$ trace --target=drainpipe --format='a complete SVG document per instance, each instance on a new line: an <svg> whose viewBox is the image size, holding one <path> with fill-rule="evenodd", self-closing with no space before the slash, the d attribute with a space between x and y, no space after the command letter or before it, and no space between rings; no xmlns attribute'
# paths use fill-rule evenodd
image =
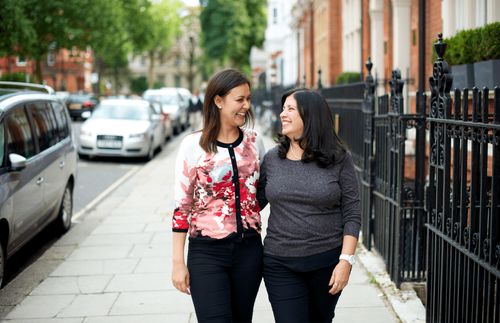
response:
<svg viewBox="0 0 500 323"><path fill-rule="evenodd" d="M311 78L311 88L314 87L314 79L315 69L314 48L314 41L315 43L314 34L314 13L313 2L312 0L309 2L310 8L310 25L311 45L310 47L311 51L311 60L310 64Z"/></svg>
<svg viewBox="0 0 500 323"><path fill-rule="evenodd" d="M418 63L419 61L418 74L419 81L418 84L418 90L423 93L425 90L425 45L426 41L425 36L425 0L419 0L419 21L418 25L419 39L419 50L418 57L419 55ZM419 111L422 112L424 111Z"/></svg>

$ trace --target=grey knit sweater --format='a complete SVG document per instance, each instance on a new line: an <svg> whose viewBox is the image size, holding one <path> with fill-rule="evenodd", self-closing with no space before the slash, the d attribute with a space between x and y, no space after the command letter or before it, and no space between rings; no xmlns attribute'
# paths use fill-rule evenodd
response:
<svg viewBox="0 0 500 323"><path fill-rule="evenodd" d="M275 256L294 257L308 256L328 251L341 245L344 235L351 235L358 238L361 222L359 192L359 185L351 155L347 152L341 161L331 168L321 168L314 162L307 163L279 158L277 146L266 153L263 160L259 182L258 195L260 206L264 207L266 203L270 202L270 214L266 236L264 242L264 253Z"/></svg>

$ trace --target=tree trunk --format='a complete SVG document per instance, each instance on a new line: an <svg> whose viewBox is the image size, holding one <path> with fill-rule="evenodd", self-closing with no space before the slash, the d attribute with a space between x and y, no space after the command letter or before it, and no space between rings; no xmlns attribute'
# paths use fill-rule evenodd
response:
<svg viewBox="0 0 500 323"><path fill-rule="evenodd" d="M35 82L42 84L43 84L43 78L42 67L41 58L36 58L35 61Z"/></svg>
<svg viewBox="0 0 500 323"><path fill-rule="evenodd" d="M97 57L96 61L97 73L98 77L97 78L97 82L96 82L94 91L97 97L99 98L101 95L101 87L102 75L104 71L103 60L101 57Z"/></svg>
<svg viewBox="0 0 500 323"><path fill-rule="evenodd" d="M119 85L119 69L120 68L116 67L113 70L114 77L113 92L113 93L115 96L118 95Z"/></svg>
<svg viewBox="0 0 500 323"><path fill-rule="evenodd" d="M148 88L153 88L155 83L155 75L154 71L155 67L155 52L153 51L149 51L148 54L149 58L148 77Z"/></svg>

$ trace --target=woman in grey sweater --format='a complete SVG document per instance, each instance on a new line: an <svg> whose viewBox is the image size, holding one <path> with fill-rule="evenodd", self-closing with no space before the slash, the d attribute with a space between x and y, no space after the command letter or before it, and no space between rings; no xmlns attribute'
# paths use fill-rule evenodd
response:
<svg viewBox="0 0 500 323"><path fill-rule="evenodd" d="M284 94L282 98L283 109L280 115L283 131L278 137L278 145L265 155L262 165L257 195L262 209L270 202L270 215L264 245L264 279L276 322L281 323L331 322L335 313L335 307L342 290L347 285L352 267L361 223L358 182L352 158L335 133L329 108L324 98L316 92L306 89L295 89Z"/></svg>

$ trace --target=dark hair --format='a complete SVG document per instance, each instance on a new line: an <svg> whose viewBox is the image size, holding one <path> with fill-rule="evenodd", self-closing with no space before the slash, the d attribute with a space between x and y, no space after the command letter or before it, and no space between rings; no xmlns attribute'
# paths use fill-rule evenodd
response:
<svg viewBox="0 0 500 323"><path fill-rule="evenodd" d="M283 107L287 97L291 95L294 97L297 103L297 108L304 125L304 129L301 137L296 139L298 143L304 151L301 161L305 162L311 162L315 161L319 167L325 168L336 164L344 156L346 149L344 145L338 137L334 128L333 119L328 105L325 99L317 92L304 88L300 88L291 90L283 94L281 101ZM284 159L290 146L290 139L286 136L280 133L278 136L278 154L280 158Z"/></svg>
<svg viewBox="0 0 500 323"><path fill-rule="evenodd" d="M205 151L214 153L217 152L217 137L221 128L220 121L220 113L215 103L215 96L225 97L232 89L241 85L246 84L251 88L251 84L248 78L242 73L234 69L226 69L221 71L220 71L211 77L206 88L203 109L204 125L200 140L200 145ZM254 116L252 111L250 108L246 115L245 125L246 124L254 121Z"/></svg>

